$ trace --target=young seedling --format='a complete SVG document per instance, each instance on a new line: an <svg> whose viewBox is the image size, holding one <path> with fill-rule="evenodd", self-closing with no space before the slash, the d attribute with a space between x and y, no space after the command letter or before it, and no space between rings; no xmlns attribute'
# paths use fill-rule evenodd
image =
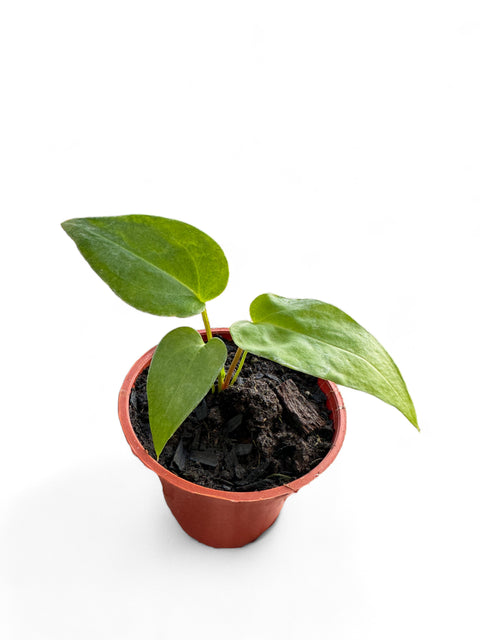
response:
<svg viewBox="0 0 480 640"><path fill-rule="evenodd" d="M223 293L228 281L228 265L223 251L213 239L195 227L179 221L156 216L131 215L111 217L79 218L66 221L62 225L89 264L120 298L137 309L160 316L188 317L201 313L207 337L206 343L196 331L188 327L179 327L168 333L159 343L152 359L147 380L147 391L150 423L157 459L168 440L208 392L221 392L235 382L248 353L269 359L289 368L369 393L394 406L418 429L418 424L414 406L399 370L387 352L373 336L340 309L326 303L310 299L291 299L272 294L263 294L254 299L250 307L251 321L236 321L229 329L237 350L227 373L224 369L227 356L226 346L221 339L212 336L205 303Z"/></svg>

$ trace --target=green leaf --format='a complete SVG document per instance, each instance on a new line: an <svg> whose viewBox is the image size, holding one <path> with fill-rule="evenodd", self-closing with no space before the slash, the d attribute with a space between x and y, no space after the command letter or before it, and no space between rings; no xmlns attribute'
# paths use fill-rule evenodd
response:
<svg viewBox="0 0 480 640"><path fill-rule="evenodd" d="M167 334L159 344L154 354L150 367L147 380L147 391L150 425L157 458L168 440L209 391L225 362L227 355L226 345L217 337L205 343L197 331L187 327L180 327Z"/></svg>
<svg viewBox="0 0 480 640"><path fill-rule="evenodd" d="M62 227L73 240L84 257L97 274L103 279L120 298L136 308L156 315L186 317L202 312L206 301L213 299L223 291L228 281L228 265L223 251L213 239L194 227L182 222L161 217L141 215L71 219L62 223Z"/></svg>
<svg viewBox="0 0 480 640"><path fill-rule="evenodd" d="M231 328L231 334L235 343L241 348L262 357L270 359L290 368L371 394L399 409L418 430L418 424L415 409L401 374L391 357L376 339L349 316L334 306L313 299L289 299L270 294L262 294L251 303L250 312L253 323L245 321L234 323Z"/></svg>

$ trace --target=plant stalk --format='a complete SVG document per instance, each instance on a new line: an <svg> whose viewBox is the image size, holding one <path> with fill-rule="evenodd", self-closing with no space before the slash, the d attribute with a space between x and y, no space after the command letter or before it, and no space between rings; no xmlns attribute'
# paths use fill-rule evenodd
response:
<svg viewBox="0 0 480 640"><path fill-rule="evenodd" d="M202 312L202 317L204 324L205 329L208 342L213 338L211 328L206 308ZM220 391L223 387L225 376L225 371L223 366L218 376L218 380L217 385ZM215 393L215 384L212 387L212 393Z"/></svg>
<svg viewBox="0 0 480 640"><path fill-rule="evenodd" d="M244 353L242 349L238 348L231 363L229 368L222 386L222 389L226 389L229 385L235 370L241 358L243 353Z"/></svg>
<svg viewBox="0 0 480 640"><path fill-rule="evenodd" d="M212 339L212 334L209 319L207 314L206 307L202 312L202 317L204 324L208 341Z"/></svg>
<svg viewBox="0 0 480 640"><path fill-rule="evenodd" d="M243 354L239 364L230 384L231 387L236 381L242 369L246 357L248 352L243 350Z"/></svg>

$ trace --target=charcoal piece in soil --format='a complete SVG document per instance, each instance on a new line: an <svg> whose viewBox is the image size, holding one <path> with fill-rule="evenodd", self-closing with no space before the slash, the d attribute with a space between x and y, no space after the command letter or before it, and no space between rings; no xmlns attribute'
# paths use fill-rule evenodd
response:
<svg viewBox="0 0 480 640"><path fill-rule="evenodd" d="M253 491L267 489L290 482L307 473L323 459L330 449L333 437L333 423L326 407L326 399L315 378L289 369L265 359L249 354L235 384L221 393L208 394L169 440L159 458L159 462L174 474L202 486L227 491ZM130 397L130 415L133 428L140 442L150 456L156 459L149 423L146 384L148 368L138 376ZM229 354L227 365L235 353L235 345L226 341Z"/></svg>
<svg viewBox="0 0 480 640"><path fill-rule="evenodd" d="M288 379L277 386L276 391L282 403L284 408L294 423L301 429L308 433L322 428L326 422L325 418L321 416L317 409L315 404L304 396L292 379Z"/></svg>

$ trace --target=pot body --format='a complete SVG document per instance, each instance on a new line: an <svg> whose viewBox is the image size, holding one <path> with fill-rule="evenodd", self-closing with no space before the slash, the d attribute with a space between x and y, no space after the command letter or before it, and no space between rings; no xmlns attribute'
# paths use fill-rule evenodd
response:
<svg viewBox="0 0 480 640"><path fill-rule="evenodd" d="M321 463L303 476L285 485L266 490L249 492L233 492L210 489L187 481L170 472L149 456L137 438L131 424L129 412L129 401L131 390L139 374L150 364L156 346L141 357L133 366L126 377L119 394L119 417L124 434L134 454L148 467L158 475L162 484L165 499L171 511L183 529L192 537L205 544L219 548L241 547L254 540L273 524L278 516L286 498L319 475L333 462L343 444L346 428L346 412L340 392L334 383L319 379L318 384L327 397L327 407L331 413L334 426L334 437L331 448ZM212 333L229 341L230 335L228 329L213 329ZM200 331L201 336L205 339L205 331Z"/></svg>

